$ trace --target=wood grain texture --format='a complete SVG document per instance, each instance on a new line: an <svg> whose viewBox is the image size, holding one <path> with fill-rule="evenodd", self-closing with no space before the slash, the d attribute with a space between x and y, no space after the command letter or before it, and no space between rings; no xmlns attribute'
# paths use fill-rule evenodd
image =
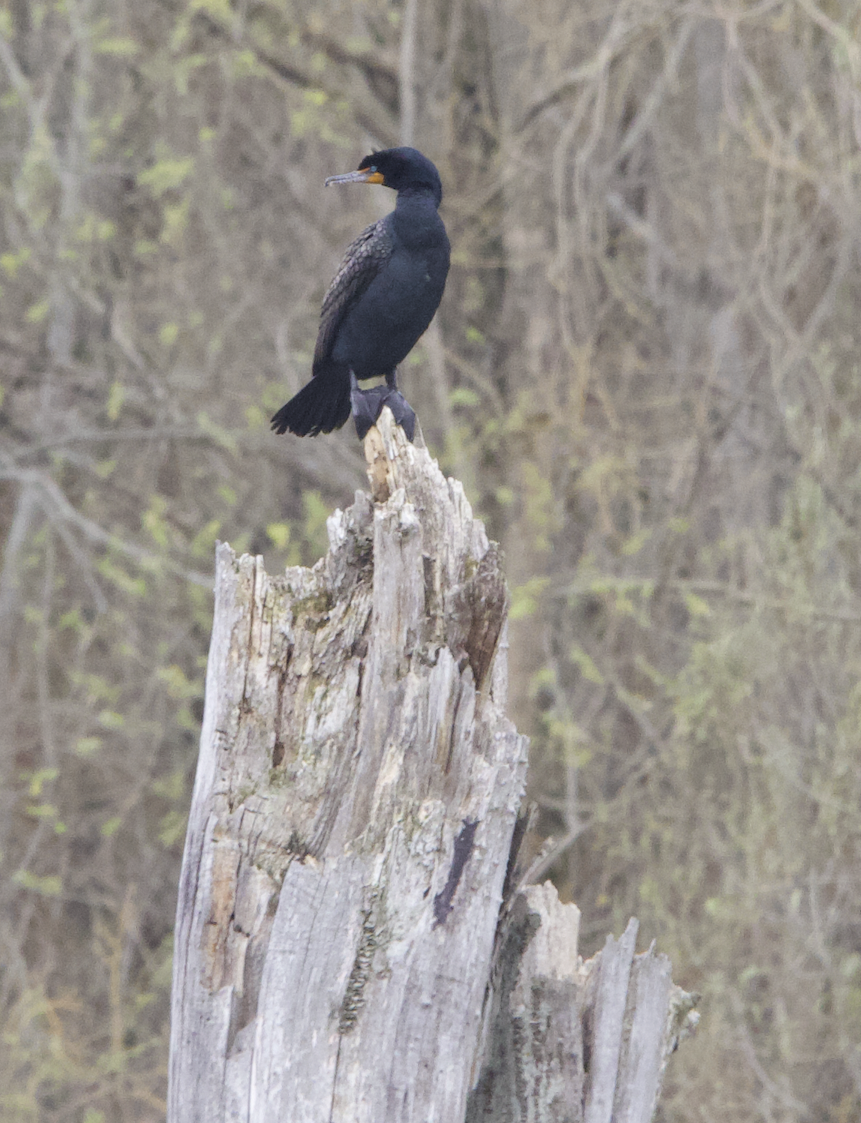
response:
<svg viewBox="0 0 861 1123"><path fill-rule="evenodd" d="M374 432L378 503L359 493L352 507L329 518L330 552L313 568L266 575L261 561L218 546L215 611L200 756L182 871L177 921L169 1105L169 1120L354 1121L461 1120L475 1071L482 1013L512 829L525 782L526 745L505 716L505 660L500 648L507 605L499 559L456 482L445 479L425 451L409 445L387 419Z"/></svg>
<svg viewBox="0 0 861 1123"><path fill-rule="evenodd" d="M526 743L505 716L507 595L500 559L455 481L445 479L425 450L409 445L386 411L365 440L371 491L328 519L329 551L312 569L294 568L270 577L259 559L217 548L216 598L200 753L179 889L172 1008L168 1123L516 1123L647 1123L656 1104L666 1058L695 1023L694 999L673 987L665 957L635 954L636 922L587 964L577 954L579 911L560 902L552 885L513 888L516 817L525 783Z"/></svg>
<svg viewBox="0 0 861 1123"><path fill-rule="evenodd" d="M681 1041L695 1030L698 1017L694 1009L697 999L671 984L669 961L652 948L640 955L634 955L638 922L632 919L620 940L609 937L602 952L585 962L578 956L579 911L574 904L561 904L553 885L522 888L507 902L498 937L490 990L482 1066L468 1105L465 1123L647 1123L653 1118L667 1060Z"/></svg>

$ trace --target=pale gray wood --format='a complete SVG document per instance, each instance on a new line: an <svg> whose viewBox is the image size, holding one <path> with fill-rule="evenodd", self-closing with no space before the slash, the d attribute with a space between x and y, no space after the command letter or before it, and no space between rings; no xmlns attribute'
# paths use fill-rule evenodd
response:
<svg viewBox="0 0 861 1123"><path fill-rule="evenodd" d="M665 1033L656 1032L662 1025L666 1026L672 982L670 964L666 956L656 954L653 946L648 953L635 957L631 968L626 1018L629 1027L624 1039L617 1081L616 1104L613 1117L619 1123L650 1123L658 1098L667 1043Z"/></svg>
<svg viewBox="0 0 861 1123"><path fill-rule="evenodd" d="M594 972L595 985L590 1000L592 1030L591 1034L588 1090L584 1123L610 1123L612 1118L620 1056L629 979L632 966L638 927L636 920L631 919L623 935L618 941L609 935Z"/></svg>
<svg viewBox="0 0 861 1123"><path fill-rule="evenodd" d="M653 952L634 955L637 923L632 919L620 940L609 937L601 953L584 963L577 953L579 912L574 904L562 905L550 883L516 892L509 904L499 933L481 1072L468 1104L466 1123L578 1123L599 1119L620 1123L645 1123L652 1118L658 1099L666 1061L681 1039L693 1032L698 1018L693 1010L696 998L671 985L668 959Z"/></svg>
<svg viewBox="0 0 861 1123"><path fill-rule="evenodd" d="M631 969L635 931L586 966L577 958L577 908L560 904L551 886L522 888L502 902L512 836L525 781L526 743L505 716L507 598L498 552L472 514L459 483L444 478L425 450L409 445L386 411L366 441L372 497L359 492L352 507L329 518L329 552L316 566L270 577L258 557L236 557L226 544L217 548L216 601L200 753L179 890L174 971L168 1123L312 1123L457 1123L469 1119L582 1121L586 1087L596 1111L617 1105L629 1120L648 1119L657 1096L669 1035L669 970ZM586 1063L590 1049L602 1059L593 1072Z"/></svg>
<svg viewBox="0 0 861 1123"><path fill-rule="evenodd" d="M548 883L518 892L512 900L499 940L497 964L493 976L493 1008L490 1015L481 1073L467 1110L467 1123L508 1123L515 1120L527 1123L582 1123L583 1064L582 997L585 972L578 955L579 911L574 904L562 905L553 886Z"/></svg>
<svg viewBox="0 0 861 1123"><path fill-rule="evenodd" d="M215 615L200 758L183 864L177 926L169 1104L170 1120L358 1121L462 1119L473 1070L511 834L524 783L527 745L505 716L505 657L496 658L507 603L497 553L472 515L460 485L444 478L425 450L413 448L386 422L371 449L378 503L359 493L352 508L329 519L330 553L311 570L295 569L271 578L258 560L218 547Z"/></svg>

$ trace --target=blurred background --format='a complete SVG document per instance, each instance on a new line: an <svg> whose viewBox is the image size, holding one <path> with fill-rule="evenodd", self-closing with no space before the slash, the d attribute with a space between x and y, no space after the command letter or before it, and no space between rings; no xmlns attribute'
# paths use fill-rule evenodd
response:
<svg viewBox="0 0 861 1123"><path fill-rule="evenodd" d="M315 561L326 547L325 517L366 485L360 446L351 427L317 441L271 435L267 418L308 379L321 299L347 241L394 203L385 188L322 189L325 175L350 170L373 148L413 142L439 165L454 262L438 319L400 373L429 445L503 546L512 593L511 716L532 739L530 794L538 806L539 871L582 908L584 955L637 915L642 949L655 938L683 987L703 993L701 1030L670 1063L660 1121L852 1123L861 1119L861 57L861 10L855 0L180 0L7 0L0 9L0 1046L0 1118L18 1123L147 1123L164 1118L171 950L176 888L202 712L215 538L264 555L269 569Z"/></svg>

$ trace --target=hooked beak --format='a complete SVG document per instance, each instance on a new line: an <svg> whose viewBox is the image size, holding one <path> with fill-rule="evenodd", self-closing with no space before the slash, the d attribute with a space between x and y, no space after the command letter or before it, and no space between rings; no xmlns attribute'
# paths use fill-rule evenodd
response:
<svg viewBox="0 0 861 1123"><path fill-rule="evenodd" d="M379 184L384 184L384 178L382 174L374 168L368 168L360 170L328 177L325 181L325 185L357 182Z"/></svg>

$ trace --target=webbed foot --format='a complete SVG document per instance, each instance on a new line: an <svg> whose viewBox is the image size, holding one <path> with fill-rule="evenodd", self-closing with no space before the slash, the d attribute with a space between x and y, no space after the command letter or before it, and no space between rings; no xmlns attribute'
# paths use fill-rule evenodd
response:
<svg viewBox="0 0 861 1123"><path fill-rule="evenodd" d="M385 402L386 395L390 392L388 387L383 385L362 390L359 386L354 374L351 371L351 401L352 413L359 439L363 440L367 433L377 420Z"/></svg>
<svg viewBox="0 0 861 1123"><path fill-rule="evenodd" d="M364 439L371 427L375 425L384 406L388 405L396 421L403 429L410 443L414 440L417 415L393 383L395 378L387 379L386 384L362 390L355 376L351 371L351 405L357 433L360 440Z"/></svg>
<svg viewBox="0 0 861 1123"><path fill-rule="evenodd" d="M416 424L416 414L399 390L392 390L387 388L387 392L381 405L387 405L391 410L395 420L403 429L408 439L412 443L414 439Z"/></svg>

